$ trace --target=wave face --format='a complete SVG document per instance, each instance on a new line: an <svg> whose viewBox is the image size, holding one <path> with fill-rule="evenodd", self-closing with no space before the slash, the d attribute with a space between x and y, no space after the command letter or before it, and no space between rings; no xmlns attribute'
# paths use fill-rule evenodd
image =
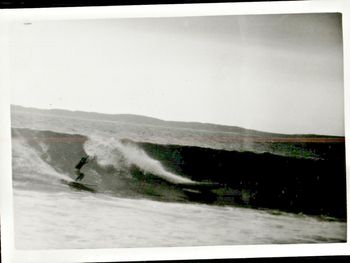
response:
<svg viewBox="0 0 350 263"><path fill-rule="evenodd" d="M34 185L38 186L43 188L49 186L57 186L60 179L70 181L70 177L66 174L57 172L52 166L45 161L43 157L47 150L46 145L39 142L36 146L41 149L41 153L34 148L23 138L19 137L17 139L17 132L14 132L15 136L12 142L13 153L12 164L15 170L14 174L14 182L15 186L26 186L30 182L35 183ZM47 158L51 158L48 155Z"/></svg>
<svg viewBox="0 0 350 263"><path fill-rule="evenodd" d="M140 148L135 144L125 143L113 138L105 139L97 137L89 138L85 136L59 133L48 131L41 131L26 129L12 129L13 143L13 166L14 182L16 186L31 183L36 185L39 180L42 185L48 185L51 190L51 185L61 185L61 189L67 188L67 184L80 190L88 190L72 183L76 177L74 169L81 157L88 154L96 158L81 169L85 176L82 184L93 185L97 192L125 197L149 198L158 200L177 201L184 201L188 200L181 187L176 186L180 184L197 184L194 181L166 170L160 162L148 156L145 151Z"/></svg>
<svg viewBox="0 0 350 263"><path fill-rule="evenodd" d="M268 153L261 154L249 152L228 151L191 146L165 145L137 142L125 139L121 140L111 137L96 135L90 136L57 132L33 130L24 128L12 128L13 144L13 175L15 187L32 188L44 191L50 190L65 191L88 191L129 198L142 198L174 202L197 202L213 204L268 208L303 213L331 216L345 219L346 215L345 158L335 153L343 151L343 144L333 144L330 152L321 159L310 159L281 156ZM85 175L83 182L87 187L73 183L75 177L74 168L81 157L87 155L95 156L95 159L82 168ZM320 147L326 147L323 143Z"/></svg>
<svg viewBox="0 0 350 263"><path fill-rule="evenodd" d="M238 204L253 207L262 207L283 210L292 212L333 216L346 219L346 169L344 151L344 144L340 143L324 144L312 144L316 150L324 153L323 158L315 159L280 156L269 153L260 154L249 152L226 151L197 147L169 145L159 145L148 143L138 143L152 158L159 159L165 165L178 174L185 174L195 181L211 181L219 183L221 187L212 191L216 194L216 203L227 204Z"/></svg>

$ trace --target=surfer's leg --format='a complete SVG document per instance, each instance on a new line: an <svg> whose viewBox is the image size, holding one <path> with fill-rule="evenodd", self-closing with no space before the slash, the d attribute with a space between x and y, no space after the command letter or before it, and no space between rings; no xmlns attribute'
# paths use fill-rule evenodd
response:
<svg viewBox="0 0 350 263"><path fill-rule="evenodd" d="M80 171L77 169L76 168L74 172L77 177L76 177L75 181L77 181L80 175Z"/></svg>
<svg viewBox="0 0 350 263"><path fill-rule="evenodd" d="M77 177L76 181L81 181L84 177L84 173L79 173L81 174Z"/></svg>
<svg viewBox="0 0 350 263"><path fill-rule="evenodd" d="M83 179L84 175L78 168L77 170L76 168L75 173L77 175L77 179L76 177L75 181L81 181Z"/></svg>

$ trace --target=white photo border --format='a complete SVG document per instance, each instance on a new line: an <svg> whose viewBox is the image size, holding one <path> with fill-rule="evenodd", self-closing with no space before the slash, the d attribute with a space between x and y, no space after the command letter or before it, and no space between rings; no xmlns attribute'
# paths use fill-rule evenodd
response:
<svg viewBox="0 0 350 263"><path fill-rule="evenodd" d="M13 202L11 160L10 101L9 62L8 44L9 26L12 22L25 21L72 20L118 18L155 17L172 17L269 14L314 13L342 13L344 60L344 88L346 155L346 163L349 164L350 158L350 147L348 138L350 137L350 52L350 1L344 0L328 0L326 1L264 2L234 3L202 4L155 5L139 6L77 7L69 8L51 8L4 10L0 11L0 68L0 115L0 144L1 227L2 262L97 262L120 261L169 260L204 259L245 258L276 257L350 255L349 241L339 244L311 244L303 245L299 244L277 245L250 245L187 247L104 249L41 250L16 250L14 246ZM346 168L347 178L347 200L349 200L349 175L350 169L348 164ZM347 238L350 230L347 226ZM347 201L347 212L350 206Z"/></svg>

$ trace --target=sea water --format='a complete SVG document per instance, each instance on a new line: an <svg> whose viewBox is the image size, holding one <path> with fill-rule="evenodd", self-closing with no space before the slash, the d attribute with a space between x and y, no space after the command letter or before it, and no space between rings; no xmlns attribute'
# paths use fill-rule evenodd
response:
<svg viewBox="0 0 350 263"><path fill-rule="evenodd" d="M15 246L19 249L121 248L134 247L189 246L224 245L342 242L346 241L346 222L324 220L320 217L232 206L222 206L191 202L182 191L172 185L184 183L197 183L189 178L175 173L135 145L122 143L123 139L162 144L173 144L206 147L218 149L235 149L245 147L233 140L224 142L221 138L229 138L228 134L182 129L95 120L85 120L60 116L48 116L15 111L12 115L13 151L14 220L15 228ZM69 182L74 181L74 163L81 158L81 154L96 155L96 161L90 168L86 165L85 177L83 182L92 184L90 191L69 186ZM130 171L135 167L146 174L151 174L160 180L136 178Z"/></svg>

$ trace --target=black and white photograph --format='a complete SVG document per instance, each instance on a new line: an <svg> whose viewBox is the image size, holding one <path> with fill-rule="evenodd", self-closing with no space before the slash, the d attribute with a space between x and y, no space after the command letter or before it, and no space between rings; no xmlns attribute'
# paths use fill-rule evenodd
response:
<svg viewBox="0 0 350 263"><path fill-rule="evenodd" d="M330 244L347 242L347 205L344 98L343 31L342 14L337 12L291 13L272 14L130 17L92 19L19 19L10 23L9 32L11 149L14 243L17 250L94 249L299 244Z"/></svg>

